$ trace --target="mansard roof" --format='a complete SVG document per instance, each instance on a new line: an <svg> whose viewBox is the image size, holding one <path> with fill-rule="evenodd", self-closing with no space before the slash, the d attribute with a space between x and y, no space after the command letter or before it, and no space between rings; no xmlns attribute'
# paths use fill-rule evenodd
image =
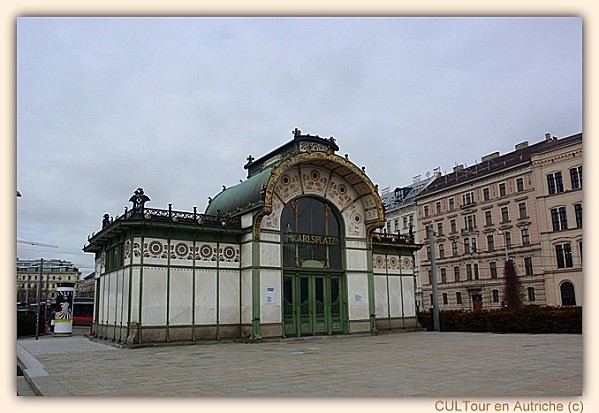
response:
<svg viewBox="0 0 599 413"><path fill-rule="evenodd" d="M483 161L467 168L455 167L453 172L449 174L439 176L420 193L415 197L418 199L457 185L487 176L494 173L520 165L524 165L531 162L531 157L536 154L545 152L567 146L582 140L582 133L578 133L561 139L547 135L546 139L530 146L527 141L517 145L515 150L504 155L496 153L483 157Z"/></svg>

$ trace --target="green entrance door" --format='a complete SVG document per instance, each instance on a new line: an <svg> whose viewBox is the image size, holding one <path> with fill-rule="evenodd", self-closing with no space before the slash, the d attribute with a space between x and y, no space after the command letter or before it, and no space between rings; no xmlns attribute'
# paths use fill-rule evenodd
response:
<svg viewBox="0 0 599 413"><path fill-rule="evenodd" d="M342 294L342 277L338 275L300 274L290 274L284 276L283 297L283 309L284 331L286 336L301 336L343 333L345 328Z"/></svg>

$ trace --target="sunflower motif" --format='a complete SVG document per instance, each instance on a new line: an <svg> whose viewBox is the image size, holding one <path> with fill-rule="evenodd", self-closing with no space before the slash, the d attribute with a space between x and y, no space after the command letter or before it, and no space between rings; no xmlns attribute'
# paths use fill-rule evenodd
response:
<svg viewBox="0 0 599 413"><path fill-rule="evenodd" d="M213 250L211 246L207 244L205 244L201 246L199 250L200 254L204 259L208 259L212 256L213 252Z"/></svg>
<svg viewBox="0 0 599 413"><path fill-rule="evenodd" d="M182 242L175 244L175 253L176 253L178 257L183 258L188 254L189 250L189 249L188 245Z"/></svg>
<svg viewBox="0 0 599 413"><path fill-rule="evenodd" d="M148 248L152 255L157 256L158 256L162 253L164 248L162 243L159 241L152 241L151 243L150 241Z"/></svg>
<svg viewBox="0 0 599 413"><path fill-rule="evenodd" d="M223 254L226 259L228 260L232 260L235 256L235 250L233 247L229 246L223 250Z"/></svg>

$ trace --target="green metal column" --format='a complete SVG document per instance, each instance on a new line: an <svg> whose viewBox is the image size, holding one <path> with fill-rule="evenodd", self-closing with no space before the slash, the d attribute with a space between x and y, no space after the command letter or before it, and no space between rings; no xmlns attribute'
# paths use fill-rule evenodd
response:
<svg viewBox="0 0 599 413"><path fill-rule="evenodd" d="M370 327L371 333L377 333L376 324L376 312L375 299L374 286L373 263L373 253L372 248L367 248L367 266L368 288L369 309L370 319Z"/></svg>

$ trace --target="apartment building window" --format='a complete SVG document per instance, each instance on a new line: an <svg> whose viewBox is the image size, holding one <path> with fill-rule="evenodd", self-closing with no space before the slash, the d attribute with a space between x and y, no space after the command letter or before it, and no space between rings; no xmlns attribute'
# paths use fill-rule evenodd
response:
<svg viewBox="0 0 599 413"><path fill-rule="evenodd" d="M432 273L432 272L429 268L428 273L428 277L429 285L432 285L433 284Z"/></svg>
<svg viewBox="0 0 599 413"><path fill-rule="evenodd" d="M527 228L522 228L521 231L522 245L526 246L530 245L530 236L529 229Z"/></svg>
<svg viewBox="0 0 599 413"><path fill-rule="evenodd" d="M507 248L511 247L512 242L511 233L510 231L503 231L504 239L504 247L508 247Z"/></svg>
<svg viewBox="0 0 599 413"><path fill-rule="evenodd" d="M474 196L473 192L468 192L464 194L462 194L462 205L465 206L471 205L474 204Z"/></svg>
<svg viewBox="0 0 599 413"><path fill-rule="evenodd" d="M426 205L423 207L424 213L424 217L428 217L429 215L429 207L430 206Z"/></svg>
<svg viewBox="0 0 599 413"><path fill-rule="evenodd" d="M462 304L462 297L461 292L456 292L456 303L458 304Z"/></svg>
<svg viewBox="0 0 599 413"><path fill-rule="evenodd" d="M576 224L577 228L582 228L582 221L583 217L582 208L582 204L574 204L575 216L576 220Z"/></svg>
<svg viewBox="0 0 599 413"><path fill-rule="evenodd" d="M493 225L492 216L492 212L491 210L487 210L486 212L485 210L485 226L491 226Z"/></svg>
<svg viewBox="0 0 599 413"><path fill-rule="evenodd" d="M450 219L450 231L452 234L457 233L457 227L456 220L457 219L454 218Z"/></svg>
<svg viewBox="0 0 599 413"><path fill-rule="evenodd" d="M524 219L528 217L527 210L527 206L526 202L520 202L519 204L518 202L519 219Z"/></svg>
<svg viewBox="0 0 599 413"><path fill-rule="evenodd" d="M525 275L533 275L533 268L532 261L532 257L525 257L524 259Z"/></svg>
<svg viewBox="0 0 599 413"><path fill-rule="evenodd" d="M571 306L576 305L575 293L573 283L567 281L562 283L560 287L560 291L561 295L562 303L563 306Z"/></svg>
<svg viewBox="0 0 599 413"><path fill-rule="evenodd" d="M454 281L456 282L460 282L461 277L460 274L460 268L459 266L455 266L453 267L454 273Z"/></svg>
<svg viewBox="0 0 599 413"><path fill-rule="evenodd" d="M500 183L499 186L499 195L500 197L504 197L507 196L506 184L504 183Z"/></svg>
<svg viewBox="0 0 599 413"><path fill-rule="evenodd" d="M432 231L432 224L426 224L425 226L424 224L425 232L425 237L427 240L429 236L429 232Z"/></svg>
<svg viewBox="0 0 599 413"><path fill-rule="evenodd" d="M445 268L441 268L440 273L441 271L441 283L445 284L446 282L447 284L446 270Z"/></svg>
<svg viewBox="0 0 599 413"><path fill-rule="evenodd" d="M490 190L487 186L486 188L483 188L483 200L485 201L489 201L490 199Z"/></svg>
<svg viewBox="0 0 599 413"><path fill-rule="evenodd" d="M479 279L479 267L478 263L474 263L473 266L474 279L477 280Z"/></svg>
<svg viewBox="0 0 599 413"><path fill-rule="evenodd" d="M427 254L427 258L430 262L431 258L431 247L429 246L426 247Z"/></svg>
<svg viewBox="0 0 599 413"><path fill-rule="evenodd" d="M437 235L442 236L444 235L443 227L443 223L442 222L438 222L437 225Z"/></svg>
<svg viewBox="0 0 599 413"><path fill-rule="evenodd" d="M489 263L490 269L490 275L491 279L497 279L498 277L497 267L497 263L495 262L491 262Z"/></svg>
<svg viewBox="0 0 599 413"><path fill-rule="evenodd" d="M557 261L557 268L569 268L573 267L572 254L571 250L571 246L568 242L563 244L559 244L555 246L556 255Z"/></svg>
<svg viewBox="0 0 599 413"><path fill-rule="evenodd" d="M472 265L470 264L466 264L466 277L467 281L471 281L472 279Z"/></svg>
<svg viewBox="0 0 599 413"><path fill-rule="evenodd" d="M399 220L400 219L395 219L394 222L394 228L395 226L394 230L398 232L400 231Z"/></svg>
<svg viewBox="0 0 599 413"><path fill-rule="evenodd" d="M392 229L391 231L391 223L389 220L386 224L386 231L387 233L391 233Z"/></svg>
<svg viewBox="0 0 599 413"><path fill-rule="evenodd" d="M448 304L448 297L447 293L443 293L442 296L443 304L446 305Z"/></svg>
<svg viewBox="0 0 599 413"><path fill-rule="evenodd" d="M502 223L506 223L509 222L509 210L508 206L503 206L505 207L501 207L501 211Z"/></svg>
<svg viewBox="0 0 599 413"><path fill-rule="evenodd" d="M403 228L406 229L408 228L408 218L404 216L403 219Z"/></svg>
<svg viewBox="0 0 599 413"><path fill-rule="evenodd" d="M572 189L577 189L582 188L582 166L578 166L580 167L570 169L570 173L571 183Z"/></svg>
<svg viewBox="0 0 599 413"><path fill-rule="evenodd" d="M487 237L487 244L488 250L489 252L493 252L495 250L494 235L492 234L488 234Z"/></svg>
<svg viewBox="0 0 599 413"><path fill-rule="evenodd" d="M581 264L582 266L583 256L583 245L582 241L579 241L578 245L579 249L580 258Z"/></svg>
<svg viewBox="0 0 599 413"><path fill-rule="evenodd" d="M499 290L494 289L493 291L492 289L492 299L494 303L498 303L499 301Z"/></svg>
<svg viewBox="0 0 599 413"><path fill-rule="evenodd" d="M414 215L413 217L413 215L409 215L409 226L413 226Z"/></svg>
<svg viewBox="0 0 599 413"><path fill-rule="evenodd" d="M519 192L523 192L524 190L524 182L523 178L518 178L516 179L516 183L517 191Z"/></svg>
<svg viewBox="0 0 599 413"><path fill-rule="evenodd" d="M455 202L454 198L449 198L448 200L449 210L451 211L455 210Z"/></svg>
<svg viewBox="0 0 599 413"><path fill-rule="evenodd" d="M477 252L477 239L473 237L472 239L471 237L471 249L473 253Z"/></svg>
<svg viewBox="0 0 599 413"><path fill-rule="evenodd" d="M454 257L458 256L458 245L457 241L453 240L452 243L452 256Z"/></svg>
<svg viewBox="0 0 599 413"><path fill-rule="evenodd" d="M554 194L563 192L563 184L561 172L555 172L555 173L547 175L547 179L548 187L549 194Z"/></svg>
<svg viewBox="0 0 599 413"><path fill-rule="evenodd" d="M468 238L464 238L463 245L464 243L464 253L466 254L470 253L470 239Z"/></svg>
<svg viewBox="0 0 599 413"><path fill-rule="evenodd" d="M555 208L551 209L551 215L553 230L555 231L564 230L568 229L566 209L565 207Z"/></svg>
<svg viewBox="0 0 599 413"><path fill-rule="evenodd" d="M476 217L473 213L468 215L464 216L464 226L466 230L471 231L475 230L476 228Z"/></svg>
<svg viewBox="0 0 599 413"><path fill-rule="evenodd" d="M528 287L527 289L528 301L530 302L534 302L536 301L535 290L533 287Z"/></svg>
<svg viewBox="0 0 599 413"><path fill-rule="evenodd" d="M445 258L444 245L443 243L440 243L438 247L439 247L439 255L440 259L441 259Z"/></svg>
<svg viewBox="0 0 599 413"><path fill-rule="evenodd" d="M436 214L440 214L441 212L441 202L439 201L437 201L435 205L436 207Z"/></svg>

